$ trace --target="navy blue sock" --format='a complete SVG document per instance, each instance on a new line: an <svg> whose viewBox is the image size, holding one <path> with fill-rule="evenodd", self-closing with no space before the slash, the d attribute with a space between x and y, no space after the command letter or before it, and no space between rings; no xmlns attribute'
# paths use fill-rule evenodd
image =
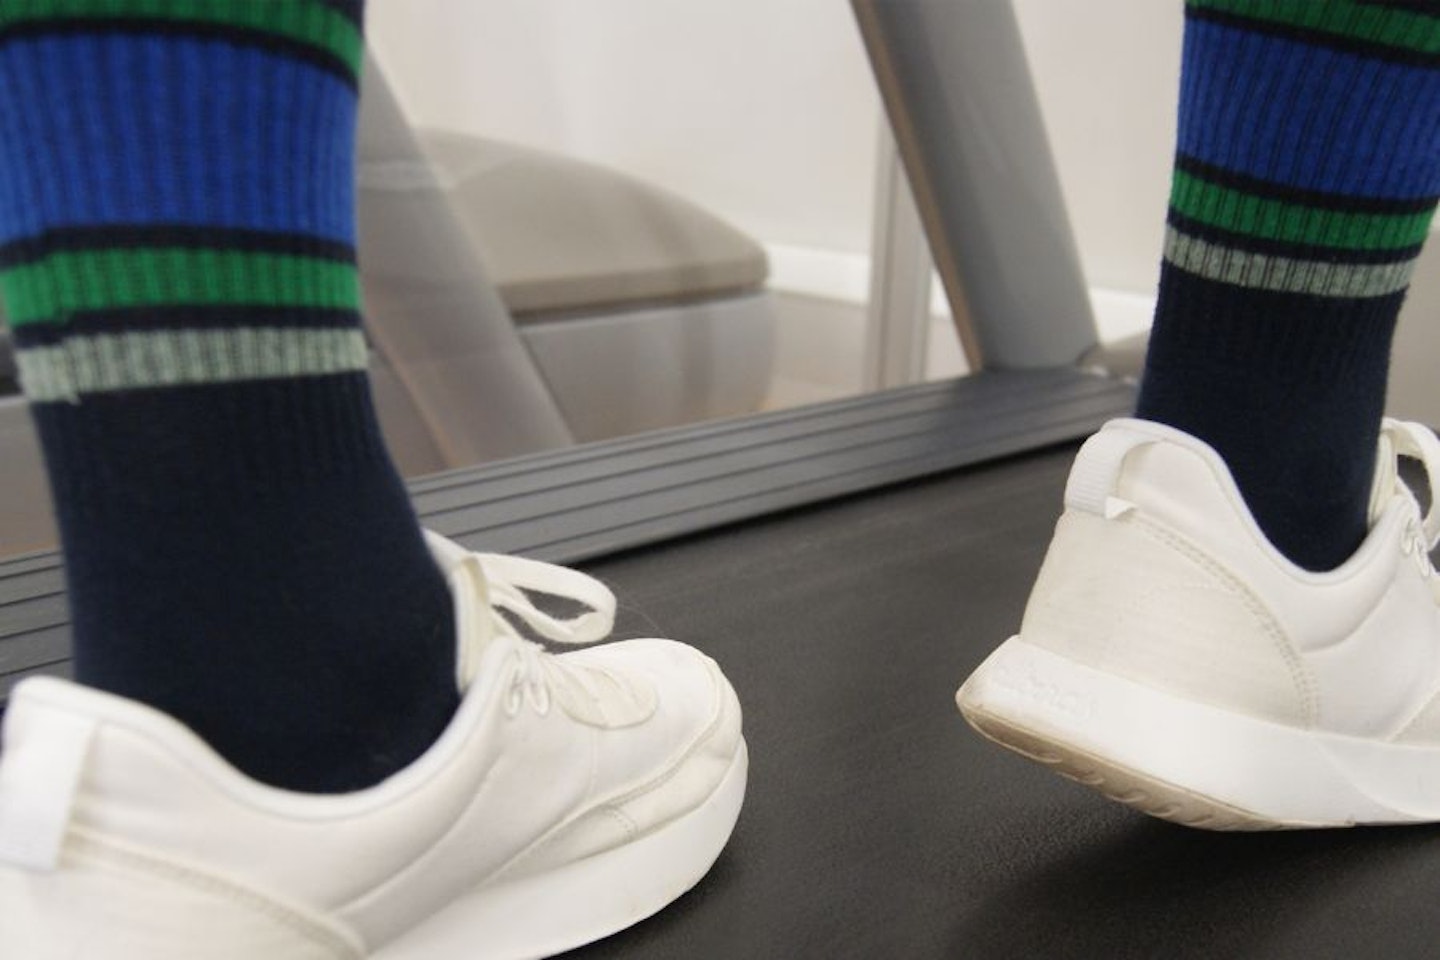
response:
<svg viewBox="0 0 1440 960"><path fill-rule="evenodd" d="M1440 193L1440 11L1358 0L1187 0L1177 153L1158 306L1136 414L1183 429L1214 446L1227 462L1256 520L1277 548L1305 569L1328 570L1347 560L1363 539L1395 320Z"/></svg>
<svg viewBox="0 0 1440 960"><path fill-rule="evenodd" d="M189 725L238 768L269 784L330 793L369 786L416 759L444 729L457 705L451 600L381 439L366 379L354 250L354 131L362 40L360 3L350 0L172 0L6 0L0 20L0 283L49 471L62 533L79 681L155 706Z"/></svg>

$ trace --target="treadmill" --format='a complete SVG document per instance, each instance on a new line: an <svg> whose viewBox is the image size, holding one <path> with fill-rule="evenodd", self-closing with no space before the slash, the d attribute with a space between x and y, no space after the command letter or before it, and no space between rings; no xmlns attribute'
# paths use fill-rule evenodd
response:
<svg viewBox="0 0 1440 960"><path fill-rule="evenodd" d="M876 253L889 270L875 298L892 312L872 330L872 382L915 380L919 274L929 269L906 238L905 216L919 216L974 373L956 380L896 386L851 399L530 454L419 478L409 488L424 523L469 546L579 565L610 583L621 600L615 637L676 636L717 657L741 694L753 764L747 801L731 843L701 884L659 915L572 956L628 958L869 958L1434 956L1440 928L1431 891L1440 885L1440 861L1427 849L1440 835L1427 827L1241 835L1190 831L1105 801L981 740L963 725L952 701L957 684L1015 629L1059 510L1068 467L1078 441L1134 404L1133 375L1143 344L1099 347L1010 4L989 0L851 0L895 135L894 198ZM23 676L66 673L68 639L59 556L39 552L0 563L0 701Z"/></svg>

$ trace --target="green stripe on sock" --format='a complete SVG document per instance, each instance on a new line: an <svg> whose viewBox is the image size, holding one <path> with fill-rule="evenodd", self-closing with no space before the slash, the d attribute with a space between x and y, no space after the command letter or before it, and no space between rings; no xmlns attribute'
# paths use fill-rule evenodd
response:
<svg viewBox="0 0 1440 960"><path fill-rule="evenodd" d="M4 0L0 5L0 30L13 25L49 20L82 19L146 19L201 23L263 32L320 48L342 61L358 77L363 59L363 36L355 23L338 10L312 0Z"/></svg>
<svg viewBox="0 0 1440 960"><path fill-rule="evenodd" d="M1440 37L1434 16L1389 7L1366 5L1347 0L1206 0L1187 0L1187 7L1202 10L1213 10L1262 22L1281 24L1428 54L1440 53Z"/></svg>
<svg viewBox="0 0 1440 960"><path fill-rule="evenodd" d="M362 371L366 367L367 345L360 329L267 328L149 331L71 337L56 345L21 349L16 356L24 391L32 402L76 401L84 394Z"/></svg>
<svg viewBox="0 0 1440 960"><path fill-rule="evenodd" d="M1434 211L1406 214L1345 213L1258 197L1207 182L1177 169L1174 174L1171 204L1176 211L1199 222L1255 237L1330 248L1371 251L1400 249L1423 243Z"/></svg>
<svg viewBox="0 0 1440 960"><path fill-rule="evenodd" d="M137 249L55 253L43 260L0 272L0 285L11 324L18 326L34 323L59 323L76 313L106 309L187 305L213 306L230 305L283 306L359 310L360 299L356 269L352 264L298 256L205 249Z"/></svg>
<svg viewBox="0 0 1440 960"><path fill-rule="evenodd" d="M1364 298L1387 295L1404 289L1409 283L1415 264L1413 260L1381 264L1352 264L1305 260L1239 251L1190 236L1170 227L1166 233L1165 258L1175 266L1208 279L1247 288L1330 297Z"/></svg>

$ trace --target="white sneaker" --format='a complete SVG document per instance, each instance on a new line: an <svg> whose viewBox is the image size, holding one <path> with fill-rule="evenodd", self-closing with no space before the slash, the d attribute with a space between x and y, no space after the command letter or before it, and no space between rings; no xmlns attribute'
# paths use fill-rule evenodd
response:
<svg viewBox="0 0 1440 960"><path fill-rule="evenodd" d="M1334 572L1309 573L1283 558L1258 529L1217 452L1185 433L1149 422L1119 419L1085 443L1070 474L1062 516L1017 636L1007 641L978 668L956 695L961 712L981 734L1148 814L1215 830L1440 821L1440 585L1427 557L1440 532L1440 516L1433 506L1423 520L1414 497L1396 476L1397 454L1422 460L1433 486L1440 473L1440 443L1424 426L1385 421L1367 538L1352 558Z"/></svg>
<svg viewBox="0 0 1440 960"><path fill-rule="evenodd" d="M685 646L665 640L636 640L553 657L519 636L502 611L560 643L594 642L610 630L615 600L605 587L583 574L531 561L472 553L432 536L431 550L447 573L456 600L463 702L445 735L414 765L371 789L342 796L301 795L261 785L238 773L178 722L145 706L55 679L35 679L18 686L9 708L0 763L0 956L19 959L100 958L107 960L445 960L542 956L582 944L633 924L676 898L704 876L731 834L744 796L747 760L737 697L712 660ZM537 611L521 590L566 596L593 608L570 621Z"/></svg>

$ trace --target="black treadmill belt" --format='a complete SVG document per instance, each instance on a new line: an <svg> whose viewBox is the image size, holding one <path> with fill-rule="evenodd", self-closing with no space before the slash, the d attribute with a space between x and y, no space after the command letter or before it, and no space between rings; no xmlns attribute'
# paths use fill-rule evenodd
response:
<svg viewBox="0 0 1440 960"><path fill-rule="evenodd" d="M1428 827L1271 834L1208 834L1150 820L986 743L964 726L952 702L956 685L1017 623L1056 516L1072 448L1067 446L725 528L587 564L614 587L621 601L619 636L670 635L716 655L741 693L752 760L749 794L735 836L708 878L675 905L636 927L572 955L590 958L1059 958L1199 958L1434 957L1440 940L1440 831Z"/></svg>
<svg viewBox="0 0 1440 960"><path fill-rule="evenodd" d="M1015 629L1056 517L1072 449L1066 447L752 523L589 564L622 598L621 635L667 634L694 643L719 659L741 694L752 761L749 796L733 841L710 876L686 898L652 920L573 956L629 958L1201 958L1432 957L1440 953L1440 831L1423 827L1263 834L1204 834L1144 817L988 744L964 725L952 701L960 680Z"/></svg>

